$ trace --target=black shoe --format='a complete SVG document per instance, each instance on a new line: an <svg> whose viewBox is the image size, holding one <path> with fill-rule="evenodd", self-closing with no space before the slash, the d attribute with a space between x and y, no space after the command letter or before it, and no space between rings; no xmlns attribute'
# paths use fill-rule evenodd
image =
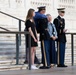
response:
<svg viewBox="0 0 76 75"><path fill-rule="evenodd" d="M39 67L39 69L50 69L52 67L50 66L43 66Z"/></svg>
<svg viewBox="0 0 76 75"><path fill-rule="evenodd" d="M56 66L58 67L69 67L67 65L63 65L59 64L59 65Z"/></svg>

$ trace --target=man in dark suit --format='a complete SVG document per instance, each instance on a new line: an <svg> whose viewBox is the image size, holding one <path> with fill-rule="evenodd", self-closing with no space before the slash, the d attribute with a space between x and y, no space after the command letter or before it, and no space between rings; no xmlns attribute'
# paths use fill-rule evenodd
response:
<svg viewBox="0 0 76 75"><path fill-rule="evenodd" d="M65 8L58 8L60 9L56 9L58 10L58 14L59 14L57 18L54 19L54 23L58 34L57 45L57 67L68 67L64 64L65 52L66 41L66 37L65 33L67 30L65 28L65 19L63 17L65 14Z"/></svg>
<svg viewBox="0 0 76 75"><path fill-rule="evenodd" d="M49 45L50 41L49 42L50 38L50 35L49 35L47 27L48 27L48 22L46 14L45 16L46 8L45 6L42 6L38 7L38 12L35 13L35 17L34 18L36 25L37 31L40 35L41 46L42 60L43 66L39 68L43 69L50 68L50 53L49 55L50 51L49 53L50 49L50 43Z"/></svg>

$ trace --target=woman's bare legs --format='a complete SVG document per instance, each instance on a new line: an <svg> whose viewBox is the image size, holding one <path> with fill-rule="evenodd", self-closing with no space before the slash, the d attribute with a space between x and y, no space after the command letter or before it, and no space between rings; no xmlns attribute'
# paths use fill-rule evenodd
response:
<svg viewBox="0 0 76 75"><path fill-rule="evenodd" d="M34 65L34 54L35 56L33 48L33 46L31 49L31 64Z"/></svg>
<svg viewBox="0 0 76 75"><path fill-rule="evenodd" d="M31 68L34 69L38 69L34 64L35 55L35 51L36 49L37 48L33 47L31 49Z"/></svg>

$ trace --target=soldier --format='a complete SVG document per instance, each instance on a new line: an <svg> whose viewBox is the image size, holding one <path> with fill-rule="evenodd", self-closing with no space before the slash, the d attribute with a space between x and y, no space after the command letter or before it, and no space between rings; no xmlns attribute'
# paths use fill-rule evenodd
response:
<svg viewBox="0 0 76 75"><path fill-rule="evenodd" d="M49 51L50 47L49 43L50 35L49 35L47 27L48 27L48 22L47 18L45 14L46 11L45 6L40 6L42 7L38 7L38 12L35 13L35 17L34 18L36 25L37 31L40 35L41 46L42 60L43 66L39 68L43 69L50 68L50 60Z"/></svg>
<svg viewBox="0 0 76 75"><path fill-rule="evenodd" d="M58 10L58 14L59 14L57 18L54 19L54 23L58 34L57 45L57 58L58 62L57 63L57 67L67 67L64 63L65 52L66 40L65 32L67 31L65 28L65 19L63 17L65 14L65 8L58 8L60 9L56 9Z"/></svg>

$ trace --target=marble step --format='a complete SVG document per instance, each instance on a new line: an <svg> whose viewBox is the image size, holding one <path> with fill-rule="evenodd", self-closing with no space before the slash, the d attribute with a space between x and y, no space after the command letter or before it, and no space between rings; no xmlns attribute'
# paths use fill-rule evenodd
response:
<svg viewBox="0 0 76 75"><path fill-rule="evenodd" d="M0 71L4 71L13 70L20 70L27 69L28 65L8 65L4 66L0 66Z"/></svg>
<svg viewBox="0 0 76 75"><path fill-rule="evenodd" d="M1 66L8 65L16 65L16 59L9 59L11 60L8 59L6 60L0 60L0 66L3 65ZM24 64L25 59L19 59L19 64Z"/></svg>

